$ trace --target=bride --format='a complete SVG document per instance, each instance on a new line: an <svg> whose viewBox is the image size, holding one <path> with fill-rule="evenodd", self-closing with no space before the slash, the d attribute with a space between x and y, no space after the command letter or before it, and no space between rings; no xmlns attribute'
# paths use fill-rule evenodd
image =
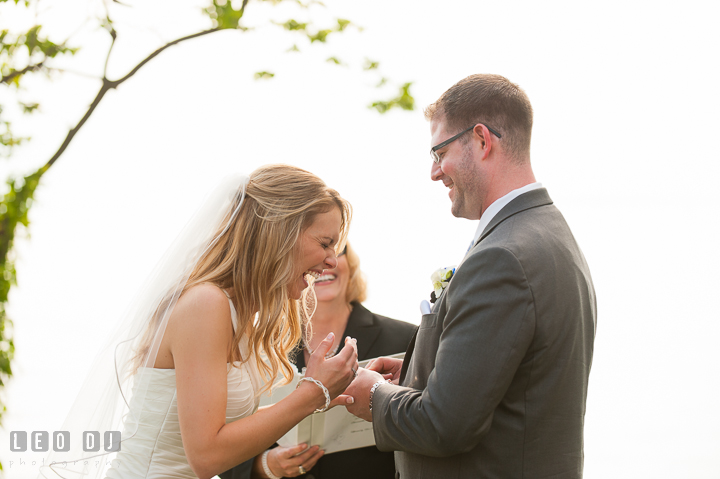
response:
<svg viewBox="0 0 720 479"><path fill-rule="evenodd" d="M288 353L300 340L303 323L312 315L313 296L310 284L326 270L336 268L338 249L344 246L351 215L350 205L312 173L287 165L269 165L218 189L181 234L141 290L120 327L97 359L63 427L70 439L66 448L52 452L41 468L41 477L86 478L106 477L111 478L209 478L263 452L302 419L317 410L353 401L341 394L353 379L358 367L356 341L328 335L310 358L304 379L290 396L274 405L258 409L259 396L280 376L292 377ZM324 356L343 340L346 345L336 357ZM122 427L121 441L112 440Z"/></svg>

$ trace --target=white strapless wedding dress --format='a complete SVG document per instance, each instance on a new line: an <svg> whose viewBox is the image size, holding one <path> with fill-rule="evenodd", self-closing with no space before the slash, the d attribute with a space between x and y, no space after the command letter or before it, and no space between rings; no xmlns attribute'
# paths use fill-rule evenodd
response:
<svg viewBox="0 0 720 479"><path fill-rule="evenodd" d="M188 463L183 446L178 419L176 381L174 369L143 368L138 373L137 384L133 384L133 392L140 388L148 388L144 402L134 401L136 394L131 398L129 412L125 420L121 448L106 474L106 478L119 479L197 478ZM250 415L257 411L259 399L255 393L262 385L255 361L251 359L243 364L238 363L234 366L228 362L226 424ZM248 338L244 337L240 344L242 357L249 357ZM237 315L231 301L231 312L234 330L237 330ZM129 435L138 428L133 437Z"/></svg>

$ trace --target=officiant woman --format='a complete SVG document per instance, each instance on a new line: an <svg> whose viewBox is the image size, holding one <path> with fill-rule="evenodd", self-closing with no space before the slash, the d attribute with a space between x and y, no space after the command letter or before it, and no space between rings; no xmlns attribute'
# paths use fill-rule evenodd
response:
<svg viewBox="0 0 720 479"><path fill-rule="evenodd" d="M392 319L372 313L360 303L366 299L366 281L359 267L359 257L348 242L345 249L338 257L337 267L333 270L327 270L314 284L317 300L317 308L312 318L312 334L309 339L305 335L291 358L300 371L306 365L311 353L330 332L335 333L336 343L328 354L337 354L344 344L339 340L349 336L357 339L358 359L362 360L404 352L417 326L405 322ZM246 479L284 477L298 477L308 479L365 479L369 478L390 479L395 478L394 453L382 452L373 446L324 455L316 445L308 449L302 444L291 448L278 447L272 448L256 458L220 475L221 479ZM265 455L265 464L272 475L268 475L263 467L263 455Z"/></svg>

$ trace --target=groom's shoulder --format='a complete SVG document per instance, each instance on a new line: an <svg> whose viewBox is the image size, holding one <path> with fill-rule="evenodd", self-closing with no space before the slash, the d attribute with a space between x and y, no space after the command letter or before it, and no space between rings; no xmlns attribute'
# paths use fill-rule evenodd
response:
<svg viewBox="0 0 720 479"><path fill-rule="evenodd" d="M477 246L478 251L500 247L513 251L541 250L545 242L564 241L572 237L569 227L564 217L554 204L545 204L518 212L502 220L493 229Z"/></svg>
<svg viewBox="0 0 720 479"><path fill-rule="evenodd" d="M554 205L549 204L523 211L506 218L498 224L474 246L463 261L458 273L460 277L473 276L480 274L484 276L499 270L507 272L524 270L527 265L541 261L546 254L557 248L557 244L564 243L570 235L566 224L562 216Z"/></svg>

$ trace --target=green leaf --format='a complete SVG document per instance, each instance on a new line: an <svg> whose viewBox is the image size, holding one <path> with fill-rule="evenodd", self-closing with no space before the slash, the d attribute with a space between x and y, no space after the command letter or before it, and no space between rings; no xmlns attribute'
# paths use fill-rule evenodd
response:
<svg viewBox="0 0 720 479"><path fill-rule="evenodd" d="M414 110L415 101L410 92L411 82L408 82L401 86L397 97L391 99L386 101L375 101L367 107L376 109L380 113L382 114L394 108L400 108L404 110Z"/></svg>
<svg viewBox="0 0 720 479"><path fill-rule="evenodd" d="M300 23L293 19L291 19L286 22L282 24L278 24L280 25L284 28L289 31L301 31L305 30L308 24L309 23Z"/></svg>
<svg viewBox="0 0 720 479"><path fill-rule="evenodd" d="M41 70L48 71L44 64L48 58L53 58L60 54L75 54L79 49L68 47L63 43L57 44L41 35L41 25L35 25L25 33L13 36L6 30L0 31L0 54L3 58L0 67L2 75L2 83L19 88L21 79L26 74ZM20 65L13 64L17 61Z"/></svg>
<svg viewBox="0 0 720 479"><path fill-rule="evenodd" d="M22 108L24 113L31 113L35 112L39 108L39 104L38 103L34 103L26 104L22 102L18 102Z"/></svg>
<svg viewBox="0 0 720 479"><path fill-rule="evenodd" d="M78 48L71 48L67 47L63 44L56 44L45 37L40 36L41 25L36 25L29 30L24 36L24 43L27 48L29 55L32 55L39 52L48 57L53 58L57 55L67 53L73 54L77 52Z"/></svg>
<svg viewBox="0 0 720 479"><path fill-rule="evenodd" d="M333 32L332 30L326 30L321 30L314 35L309 34L307 35L311 42L312 44L316 41L320 42L325 43L329 34Z"/></svg>
<svg viewBox="0 0 720 479"><path fill-rule="evenodd" d="M377 70L379 66L379 62L370 60L371 59L365 58L365 62L363 66L363 70L367 71L372 70Z"/></svg>
<svg viewBox="0 0 720 479"><path fill-rule="evenodd" d="M302 0L295 0L298 5L302 8L306 9L313 5L318 5L322 7L326 7L326 5L322 2L318 0L311 0L307 2L303 2Z"/></svg>
<svg viewBox="0 0 720 479"><path fill-rule="evenodd" d="M339 59L338 58L333 56L326 59L327 62L336 64L337 65L343 65L343 62Z"/></svg>
<svg viewBox="0 0 720 479"><path fill-rule="evenodd" d="M231 1L213 0L213 3L207 8L202 10L213 20L214 27L220 29L237 29L239 26L239 22L244 13L244 9L236 10L234 9Z"/></svg>
<svg viewBox="0 0 720 479"><path fill-rule="evenodd" d="M388 112L392 107L393 106L389 103L391 102L383 101L377 101L368 106L370 107L368 108L375 108L378 112L382 114Z"/></svg>
<svg viewBox="0 0 720 479"><path fill-rule="evenodd" d="M345 30L346 27L352 23L348 20L344 19L337 19L338 26L338 30L336 31L341 31Z"/></svg>
<svg viewBox="0 0 720 479"><path fill-rule="evenodd" d="M14 1L15 4L21 3L19 2L22 1L22 2L26 7L29 6L30 0L15 0ZM8 1L9 0L0 0L0 3L4 3ZM0 465L0 471L1 469L1 463Z"/></svg>
<svg viewBox="0 0 720 479"><path fill-rule="evenodd" d="M7 328L12 326L12 321L7 316L5 308L11 287L17 283L17 274L14 262L15 255L11 253L15 237L19 224L21 224L27 228L29 224L28 210L32 203L32 199L37 188L41 177L48 170L46 165L35 172L23 178L15 179L11 177L7 181L8 191L2 198L0 202L0 252L0 387L3 387L12 374L11 362L14 356L15 348L11 332ZM4 405L0 405L0 421L6 409Z"/></svg>
<svg viewBox="0 0 720 479"><path fill-rule="evenodd" d="M9 157L14 147L19 145L29 140L29 137L19 137L14 134L11 128L11 123L8 121L0 121L0 148L0 157Z"/></svg>
<svg viewBox="0 0 720 479"><path fill-rule="evenodd" d="M404 110L411 111L414 109L415 101L414 97L410 93L410 88L413 82L409 82L404 84L401 88L399 97L397 99L397 105Z"/></svg>
<svg viewBox="0 0 720 479"><path fill-rule="evenodd" d="M260 72L256 72L254 75L254 79L257 80L265 79L269 79L273 78L276 74L266 71L262 71Z"/></svg>

